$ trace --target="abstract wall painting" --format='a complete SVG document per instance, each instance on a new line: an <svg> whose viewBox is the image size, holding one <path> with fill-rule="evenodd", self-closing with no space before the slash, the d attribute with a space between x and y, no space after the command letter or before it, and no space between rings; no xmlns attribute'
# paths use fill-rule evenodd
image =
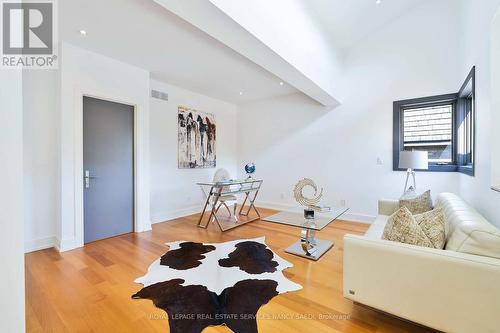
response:
<svg viewBox="0 0 500 333"><path fill-rule="evenodd" d="M179 105L178 110L178 168L182 169L189 168L216 168L216 123L214 115L185 107Z"/></svg>

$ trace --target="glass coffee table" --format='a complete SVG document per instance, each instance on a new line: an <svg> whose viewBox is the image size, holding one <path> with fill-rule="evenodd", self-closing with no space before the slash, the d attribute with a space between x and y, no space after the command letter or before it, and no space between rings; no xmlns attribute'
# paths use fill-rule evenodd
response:
<svg viewBox="0 0 500 333"><path fill-rule="evenodd" d="M298 209L289 211L283 211L278 213L261 219L262 221L277 223L291 226L301 228L300 240L288 247L285 252L307 258L316 261L331 248L335 244L332 241L316 239L315 237L316 231L320 231L348 211L348 207L336 208L332 207L330 211L326 212L315 212L314 219L305 219L303 210Z"/></svg>

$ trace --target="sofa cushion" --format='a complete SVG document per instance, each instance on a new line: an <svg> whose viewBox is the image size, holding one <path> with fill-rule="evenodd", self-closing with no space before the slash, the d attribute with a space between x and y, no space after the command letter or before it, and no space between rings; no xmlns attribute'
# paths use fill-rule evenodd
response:
<svg viewBox="0 0 500 333"><path fill-rule="evenodd" d="M413 215L408 208L403 206L397 211L389 217L382 236L382 239L414 245L429 247L435 247L415 219Z"/></svg>
<svg viewBox="0 0 500 333"><path fill-rule="evenodd" d="M430 193L430 190L414 197L410 197L404 196L400 199L399 203L399 207L406 207L413 214L421 214L431 210L432 208L432 201Z"/></svg>
<svg viewBox="0 0 500 333"><path fill-rule="evenodd" d="M448 234L445 249L465 253L500 258L500 230L491 224L482 216L462 199L456 195L451 193L443 193L438 196L435 206L443 209Z"/></svg>

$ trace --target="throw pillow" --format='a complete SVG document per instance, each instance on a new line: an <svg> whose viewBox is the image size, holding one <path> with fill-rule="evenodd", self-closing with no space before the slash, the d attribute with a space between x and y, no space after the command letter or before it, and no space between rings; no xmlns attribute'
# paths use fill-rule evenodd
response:
<svg viewBox="0 0 500 333"><path fill-rule="evenodd" d="M408 208L403 207L390 216L383 232L382 239L414 245L429 247L434 247L432 243L416 221L413 215Z"/></svg>
<svg viewBox="0 0 500 333"><path fill-rule="evenodd" d="M408 199L402 198L399 202L399 207L406 207L413 214L421 214L426 212L432 210L432 202L430 193L430 189L422 194L417 196L412 199Z"/></svg>
<svg viewBox="0 0 500 333"><path fill-rule="evenodd" d="M415 220L427 237L428 237L434 248L439 249L443 249L445 245L446 240L445 231L445 219L444 214L442 208L437 208L426 213L414 215Z"/></svg>

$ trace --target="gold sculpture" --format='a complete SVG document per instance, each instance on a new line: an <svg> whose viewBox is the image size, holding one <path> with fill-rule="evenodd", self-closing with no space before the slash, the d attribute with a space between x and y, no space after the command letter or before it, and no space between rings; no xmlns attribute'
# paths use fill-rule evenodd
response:
<svg viewBox="0 0 500 333"><path fill-rule="evenodd" d="M323 187L320 190L318 194L318 188L314 181L308 178L304 178L297 183L294 188L294 196L297 202L302 205L310 208L315 209L320 201L323 195ZM305 197L303 193L303 189L307 186L311 186L314 190L314 197L312 198Z"/></svg>

